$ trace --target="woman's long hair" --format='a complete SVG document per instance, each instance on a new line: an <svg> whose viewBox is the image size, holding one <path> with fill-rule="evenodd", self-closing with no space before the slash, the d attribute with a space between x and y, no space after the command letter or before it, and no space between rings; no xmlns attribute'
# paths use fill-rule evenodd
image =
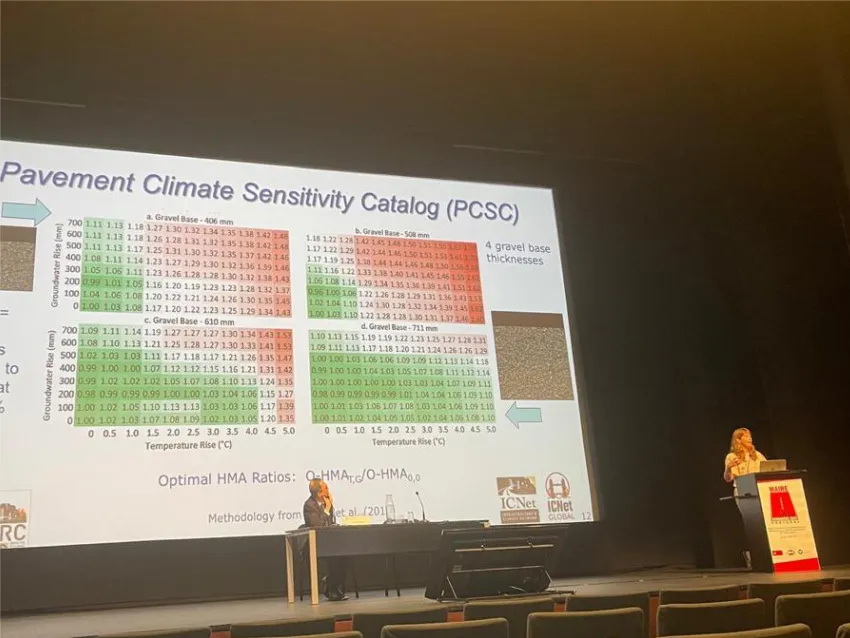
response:
<svg viewBox="0 0 850 638"><path fill-rule="evenodd" d="M310 493L312 497L317 498L321 494L323 484L323 480L318 478L314 478L309 481L308 488Z"/></svg>
<svg viewBox="0 0 850 638"><path fill-rule="evenodd" d="M757 454L754 446L748 453L741 440L745 434L750 434L749 428L737 428L732 435L730 446L730 452L736 455L740 459L745 459L748 454L752 460L757 460Z"/></svg>

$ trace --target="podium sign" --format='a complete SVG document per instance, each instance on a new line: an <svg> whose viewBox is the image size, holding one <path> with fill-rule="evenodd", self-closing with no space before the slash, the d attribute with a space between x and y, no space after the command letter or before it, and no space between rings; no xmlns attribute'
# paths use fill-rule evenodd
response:
<svg viewBox="0 0 850 638"><path fill-rule="evenodd" d="M787 572L818 571L820 567L812 526L802 479L797 476L787 478L763 478L756 481L768 543L775 573Z"/></svg>

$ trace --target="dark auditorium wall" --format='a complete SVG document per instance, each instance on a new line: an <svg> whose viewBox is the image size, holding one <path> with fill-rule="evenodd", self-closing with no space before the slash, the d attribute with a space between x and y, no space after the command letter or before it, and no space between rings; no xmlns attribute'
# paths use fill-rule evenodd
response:
<svg viewBox="0 0 850 638"><path fill-rule="evenodd" d="M551 186L556 189L589 412L603 522L574 527L556 575L581 575L668 565L713 564L712 543L726 531L718 499L730 491L720 478L729 435L736 425L749 425L764 453L809 469L810 498L822 557L827 564L850 563L850 500L844 492L850 481L850 259L839 213L850 211L839 155L824 111L809 42L794 29L799 16L741 4L722 9L618 7L617 20L604 8L543 3L517 17L510 5L491 6L471 22L468 6L418 5L415 19L386 4L397 23L362 5L339 24L359 23L373 36L367 47L342 27L309 17L310 6L267 4L277 19L228 14L227 4L207 7L203 28L190 24L185 6L136 5L129 19L118 2L73 9L34 3L3 4L2 93L83 104L85 109L3 102L3 138L306 166ZM282 594L285 580L282 538L257 537L9 550L2 552L3 612ZM260 40L285 17L307 34L286 44L308 61L285 69L299 81L288 83L218 57L207 48L240 36ZM155 32L160 17L146 11L167 12L179 47L165 38L149 51L139 34ZM357 561L359 584L382 586L382 561ZM415 583L423 561L410 557L399 563L403 583ZM311 64L331 77L345 100L329 97ZM458 145L537 149L539 153L500 153L462 148ZM314 21L328 38L321 58L310 41ZM118 73L131 55L147 64L131 78ZM474 38L479 31L518 44L516 51ZM112 82L100 83L87 72L94 62ZM37 47L13 34L43 33ZM445 40L441 55L414 53ZM187 32L195 37L198 51L184 51ZM26 44L28 53L15 67L13 53ZM289 84L309 87L292 94ZM77 37L84 23L90 37Z"/></svg>
<svg viewBox="0 0 850 638"><path fill-rule="evenodd" d="M837 156L821 143L829 134L817 124L800 133L772 132L783 137L782 146L765 140L764 153L752 158L746 173L722 172L716 176L724 185L723 191L702 190L701 195L715 214L703 217L698 245L693 248L703 259L706 290L691 293L691 299L701 310L690 317L693 329L679 339L681 395L689 404L695 448L693 459L716 543L723 545L729 520L717 498L728 494L728 487L718 481L731 428L740 424L751 427L759 447L768 457L788 459L790 467L808 469L807 488L822 563L835 565L850 563L850 545L845 541L850 514L850 501L844 493L850 482L850 468L845 460L850 452L850 339L846 336L850 320L850 256L840 213L846 214L846 188ZM694 361L696 351L702 350L702 358ZM711 449L712 455L695 452Z"/></svg>
<svg viewBox="0 0 850 638"><path fill-rule="evenodd" d="M739 203L728 200L722 215L730 236L730 261L739 275L741 324L748 338L757 377L762 387L765 424L775 457L787 458L792 467L808 469L807 490L822 561L828 564L850 563L850 545L847 541L850 506L847 490L850 481L850 383L850 246L847 242L847 193L837 158L818 153L814 144L818 131L810 130L795 143L794 150L775 148L754 166L753 178L739 189L740 201L749 202L753 213L748 219L738 214Z"/></svg>

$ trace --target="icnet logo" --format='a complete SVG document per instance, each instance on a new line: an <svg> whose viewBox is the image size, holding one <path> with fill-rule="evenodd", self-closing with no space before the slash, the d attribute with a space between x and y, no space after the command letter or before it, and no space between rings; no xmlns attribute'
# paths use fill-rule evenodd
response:
<svg viewBox="0 0 850 638"><path fill-rule="evenodd" d="M546 479L546 488L547 496L551 499L559 498L566 499L570 497L570 485L566 476L560 473L551 473Z"/></svg>
<svg viewBox="0 0 850 638"><path fill-rule="evenodd" d="M497 491L500 498L501 511L500 516L502 524L519 523L531 523L541 521L536 497L537 489L535 477L497 477Z"/></svg>
<svg viewBox="0 0 850 638"><path fill-rule="evenodd" d="M574 520L575 517L572 502L570 498L571 488L568 478L564 474L557 472L553 472L548 475L545 481L545 486L547 497L547 516L549 521L553 521L564 522Z"/></svg>

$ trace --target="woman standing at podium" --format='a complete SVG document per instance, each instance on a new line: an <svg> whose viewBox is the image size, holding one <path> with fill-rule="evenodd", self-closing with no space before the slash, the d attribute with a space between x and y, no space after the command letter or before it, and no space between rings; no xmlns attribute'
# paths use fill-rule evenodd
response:
<svg viewBox="0 0 850 638"><path fill-rule="evenodd" d="M751 433L748 428L738 428L733 432L729 452L726 457L723 477L726 482L733 482L736 477L752 473L758 472L762 461L767 460L754 446ZM747 546L746 535L742 519L736 513L733 524L731 517L728 522L733 526L727 528L728 534L725 542L734 544L738 546L738 555L742 557L747 568L751 568L751 556ZM734 489L737 496L737 485Z"/></svg>
<svg viewBox="0 0 850 638"><path fill-rule="evenodd" d="M730 450L725 459L725 468L723 477L726 482L732 482L736 477L752 473L758 472L761 462L767 460L754 446L751 433L748 428L738 428L732 434Z"/></svg>

